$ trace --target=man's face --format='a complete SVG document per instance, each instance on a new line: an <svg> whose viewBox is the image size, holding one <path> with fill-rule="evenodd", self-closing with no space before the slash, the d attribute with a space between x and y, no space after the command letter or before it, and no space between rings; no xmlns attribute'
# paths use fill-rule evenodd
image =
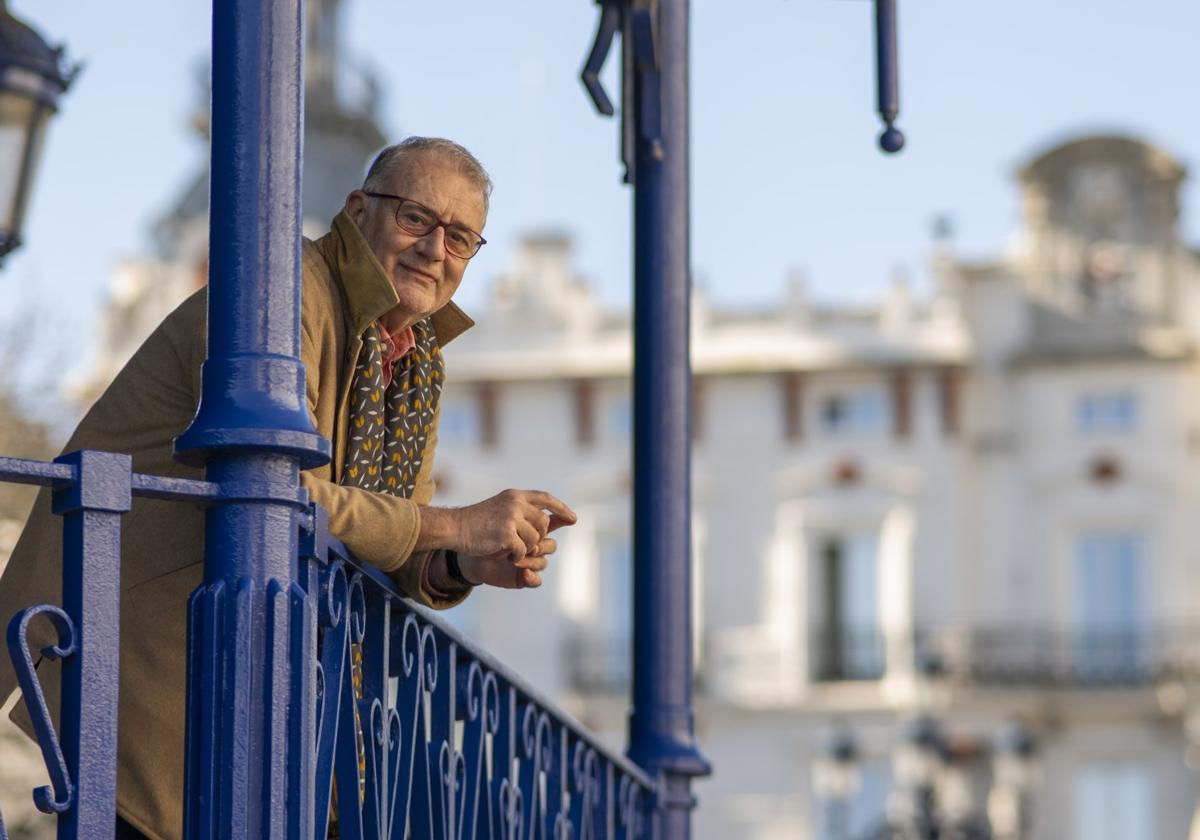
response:
<svg viewBox="0 0 1200 840"><path fill-rule="evenodd" d="M346 210L362 231L366 240L391 280L399 298L399 305L383 319L389 329L398 329L413 324L443 307L458 288L468 261L450 254L445 248L445 229L439 226L424 236L416 236L401 229L396 223L397 200L373 198L356 189L347 199ZM481 189L458 171L455 164L436 154L415 154L399 162L380 191L403 197L427 206L443 222L460 224L481 233L487 216Z"/></svg>

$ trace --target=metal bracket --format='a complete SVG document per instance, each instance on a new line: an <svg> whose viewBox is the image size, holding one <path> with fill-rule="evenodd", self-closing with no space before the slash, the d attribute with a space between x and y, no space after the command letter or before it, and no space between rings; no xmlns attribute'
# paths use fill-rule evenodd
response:
<svg viewBox="0 0 1200 840"><path fill-rule="evenodd" d="M599 80L599 75L611 49L613 37L621 27L622 15L621 0L596 0L601 7L601 14L595 39L581 74L581 79L597 111L604 116L613 116L615 112L613 104Z"/></svg>
<svg viewBox="0 0 1200 840"><path fill-rule="evenodd" d="M622 159L626 169L624 180L628 183L635 183L637 143L645 143L652 158L662 160L664 152L661 137L661 88L657 24L658 18L658 0L597 0L601 13L593 44L581 73L581 79L597 111L604 116L613 116L616 109L598 77L612 48L613 38L619 31L622 42Z"/></svg>

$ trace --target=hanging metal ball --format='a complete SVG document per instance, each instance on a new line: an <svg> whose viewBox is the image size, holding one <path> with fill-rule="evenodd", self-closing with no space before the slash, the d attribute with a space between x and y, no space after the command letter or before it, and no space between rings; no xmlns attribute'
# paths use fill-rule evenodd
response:
<svg viewBox="0 0 1200 840"><path fill-rule="evenodd" d="M904 147L905 139L904 134L898 129L893 126L889 126L879 137L879 144L882 150L887 153L892 154L899 152Z"/></svg>

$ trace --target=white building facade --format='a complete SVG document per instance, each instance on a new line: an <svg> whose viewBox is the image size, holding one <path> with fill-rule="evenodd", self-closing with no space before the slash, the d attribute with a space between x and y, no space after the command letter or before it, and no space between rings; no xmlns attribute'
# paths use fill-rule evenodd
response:
<svg viewBox="0 0 1200 840"><path fill-rule="evenodd" d="M982 815L990 802L1000 835L1056 840L1149 840L1186 836L1200 786L1189 765L1188 732L1200 729L1192 708L1197 589L1191 574L1200 506L1197 340L1200 336L1200 275L1195 254L1177 238L1178 192L1185 170L1161 151L1126 137L1090 137L1050 150L1020 171L1024 216L1019 244L991 264L966 264L939 245L933 293L919 298L898 281L874 308L813 307L798 286L771 312L725 312L694 301L694 521L698 735L717 772L699 786L698 837L798 838L838 836L828 804L814 791L814 764L834 727L854 732L863 756L855 793L845 807L849 838L861 836L902 805L890 765L911 716L926 712L940 722L960 789L955 808ZM581 522L562 534L559 556L541 592L478 593L455 616L463 628L589 721L623 738L631 627L629 322L625 314L605 312L571 273L566 237L531 236L470 332L449 347L437 466L442 503L470 503L509 486L547 488L574 506ZM1038 737L1041 772L1026 809L1027 833L1004 835L993 770L996 737L1018 720Z"/></svg>
<svg viewBox="0 0 1200 840"><path fill-rule="evenodd" d="M710 840L859 839L905 805L893 765L913 716L932 714L944 731L954 809L994 817L998 836L1038 840L1154 840L1187 836L1200 789L1191 765L1200 748L1193 628L1200 629L1192 547L1200 534L1200 367L1200 270L1196 253L1178 238L1178 193L1186 171L1165 153L1128 137L1089 137L1049 150L1021 170L1022 229L1012 249L990 263L965 263L941 242L933 259L933 291L919 296L898 280L873 307L814 306L798 283L769 311L723 311L698 297L693 301L695 603L698 737L716 772L697 786L696 835ZM509 487L547 488L578 511L541 591L479 591L451 615L467 632L585 720L623 745L632 631L630 332L628 314L605 311L571 270L569 239L551 234L528 238L470 331L448 347L436 469L440 504L467 504ZM349 99L336 39L338 0L311 4L305 229L336 210L341 188L382 140L369 76ZM118 272L93 376L79 388L84 403L94 398L158 321L206 277L204 174L160 224L161 253ZM1038 739L1041 770L1026 808L1027 832L1000 830L1006 814L993 769L996 737L1018 720ZM853 732L860 754L857 782L837 816L813 772L834 730Z"/></svg>

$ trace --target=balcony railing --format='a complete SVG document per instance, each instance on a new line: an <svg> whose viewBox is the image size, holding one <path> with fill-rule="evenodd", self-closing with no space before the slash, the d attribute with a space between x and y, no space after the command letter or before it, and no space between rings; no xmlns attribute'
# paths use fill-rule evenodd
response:
<svg viewBox="0 0 1200 840"><path fill-rule="evenodd" d="M401 597L386 576L369 566L358 564L339 542L323 537L322 513L304 546L307 587L317 587L319 651L316 739L317 821L319 837L331 811L344 836L484 838L648 837L649 811L655 803L655 783L634 764L606 750L580 725L440 618Z"/></svg>
<svg viewBox="0 0 1200 840"><path fill-rule="evenodd" d="M886 666L886 653L884 636L877 627L853 627L831 628L827 627L816 630L810 634L810 650L811 676L816 681L844 681L873 680L883 678Z"/></svg>
<svg viewBox="0 0 1200 840"><path fill-rule="evenodd" d="M628 633L595 633L582 629L568 636L562 652L567 683L572 690L584 693L621 693L627 691L631 682L632 660L632 639Z"/></svg>
<svg viewBox="0 0 1200 840"><path fill-rule="evenodd" d="M342 836L481 838L649 838L658 797L655 782L631 762L606 750L583 727L434 614L404 599L385 575L355 561L342 544L328 536L324 512L314 507L302 527L299 578L309 597L295 601L317 659L296 670L315 693L289 716L289 739L310 739L312 766L291 769L304 777L293 790L315 791L311 837L325 838L334 824ZM220 493L215 483L131 474L129 457L86 451L61 457L55 464L0 457L0 480L54 487L54 508L64 516L64 605L30 605L8 623L8 645L52 784L33 792L38 809L60 817L59 837L112 837L115 813L120 517L133 496L211 503ZM34 667L31 627L43 616L53 625L53 638L39 653L63 660L60 726L56 729ZM193 721L192 737L205 737L203 721ZM0 840L7 837L0 814Z"/></svg>
<svg viewBox="0 0 1200 840"><path fill-rule="evenodd" d="M922 630L916 634L916 659L930 671L981 685L998 686L1081 687L1138 687L1166 680L1200 676L1200 654L1195 649L1195 627L1180 625L1114 626L1093 628L1009 625L1005 626L960 627Z"/></svg>

